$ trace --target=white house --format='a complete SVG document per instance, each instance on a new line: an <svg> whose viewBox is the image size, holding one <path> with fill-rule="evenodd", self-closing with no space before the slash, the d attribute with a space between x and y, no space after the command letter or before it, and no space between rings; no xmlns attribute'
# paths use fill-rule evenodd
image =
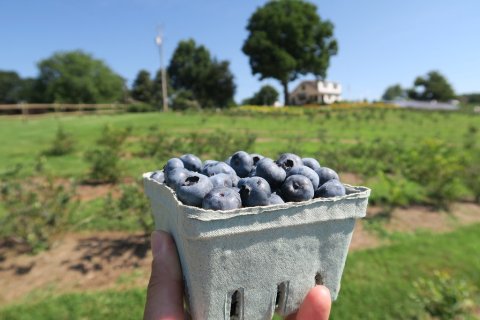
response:
<svg viewBox="0 0 480 320"><path fill-rule="evenodd" d="M290 94L290 104L296 105L309 104L330 104L341 100L342 87L339 83L321 80L322 81L304 81L299 84Z"/></svg>

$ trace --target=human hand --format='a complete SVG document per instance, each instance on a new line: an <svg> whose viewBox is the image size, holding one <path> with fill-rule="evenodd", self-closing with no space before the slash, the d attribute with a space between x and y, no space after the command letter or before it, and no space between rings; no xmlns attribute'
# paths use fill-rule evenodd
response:
<svg viewBox="0 0 480 320"><path fill-rule="evenodd" d="M147 299L144 314L144 320L181 320L185 319L185 315L183 297L183 279L179 260L175 244L173 239L168 233L160 231L156 231L152 233L151 242L153 257L151 278L148 285L147 294ZM330 293L325 286L316 286L309 291L298 311L294 314L287 317L287 320L327 320L329 316L331 305Z"/></svg>

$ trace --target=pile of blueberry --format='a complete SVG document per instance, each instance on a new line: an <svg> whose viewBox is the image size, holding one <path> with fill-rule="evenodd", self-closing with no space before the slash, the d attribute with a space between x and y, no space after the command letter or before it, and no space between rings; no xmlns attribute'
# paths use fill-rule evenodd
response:
<svg viewBox="0 0 480 320"><path fill-rule="evenodd" d="M171 158L161 171L156 171L150 177L158 182L164 183L175 191L179 200L188 205L214 210L230 210L245 207L261 206L279 204L286 202L298 202L320 197L332 197L345 195L345 187L339 180L337 173L329 168L320 166L317 160L310 158L303 158L291 153L284 153L275 161L257 154L249 154L243 151L238 151L225 161L207 160L203 162L193 154L186 154L178 158Z"/></svg>

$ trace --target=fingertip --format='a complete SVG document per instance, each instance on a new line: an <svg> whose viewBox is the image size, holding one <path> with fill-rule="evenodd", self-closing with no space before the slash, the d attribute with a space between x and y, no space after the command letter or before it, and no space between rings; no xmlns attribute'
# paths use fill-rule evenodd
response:
<svg viewBox="0 0 480 320"><path fill-rule="evenodd" d="M324 320L328 319L330 313L331 305L331 298L330 293L328 288L322 285L318 285L311 289L308 293L298 312L296 319L302 320L313 319Z"/></svg>

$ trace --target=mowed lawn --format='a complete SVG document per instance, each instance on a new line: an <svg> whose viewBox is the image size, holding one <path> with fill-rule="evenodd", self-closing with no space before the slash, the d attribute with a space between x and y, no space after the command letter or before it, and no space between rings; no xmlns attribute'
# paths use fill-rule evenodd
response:
<svg viewBox="0 0 480 320"><path fill-rule="evenodd" d="M281 152L291 151L292 148L306 156L317 156L323 165L328 166L328 158L322 157L322 148L336 148L331 143L342 145L363 141L371 142L377 139L400 139L408 144L414 144L427 139L437 139L455 145L461 143L469 127L480 127L480 117L459 113L413 111L409 110L372 109L340 110L332 112L319 111L301 115L296 114L228 113L151 113L135 114L68 116L55 117L51 116L34 117L23 120L19 118L0 117L0 172L20 163L27 166L33 164L40 154L50 146L58 126L62 126L68 132L72 134L76 144L75 153L60 157L48 157L48 165L57 176L82 178L89 171L84 158L84 152L93 147L101 132L102 127L108 124L120 128L129 126L133 127L132 136L127 142L126 151L139 151L139 139L146 134L152 125L169 136L185 136L193 132L205 134L219 130L237 135L255 134L257 138L253 150L246 150L275 158ZM155 169L162 165L158 160L130 156L122 162L124 176L139 177L142 172ZM330 142L326 147L322 142L328 138Z"/></svg>
<svg viewBox="0 0 480 320"><path fill-rule="evenodd" d="M430 277L434 270L449 272L454 278L464 280L476 286L480 286L480 259L478 259L478 249L480 245L480 225L472 225L447 234L418 234L405 239L397 244L377 249L351 253L348 257L342 281L342 286L339 298L333 305L331 319L410 319L420 311L412 298L415 291L413 284L419 277ZM141 319L145 298L145 288L135 288L123 291L113 290L108 291L76 293L38 298L28 297L23 301L0 310L0 319L12 320L69 319Z"/></svg>

